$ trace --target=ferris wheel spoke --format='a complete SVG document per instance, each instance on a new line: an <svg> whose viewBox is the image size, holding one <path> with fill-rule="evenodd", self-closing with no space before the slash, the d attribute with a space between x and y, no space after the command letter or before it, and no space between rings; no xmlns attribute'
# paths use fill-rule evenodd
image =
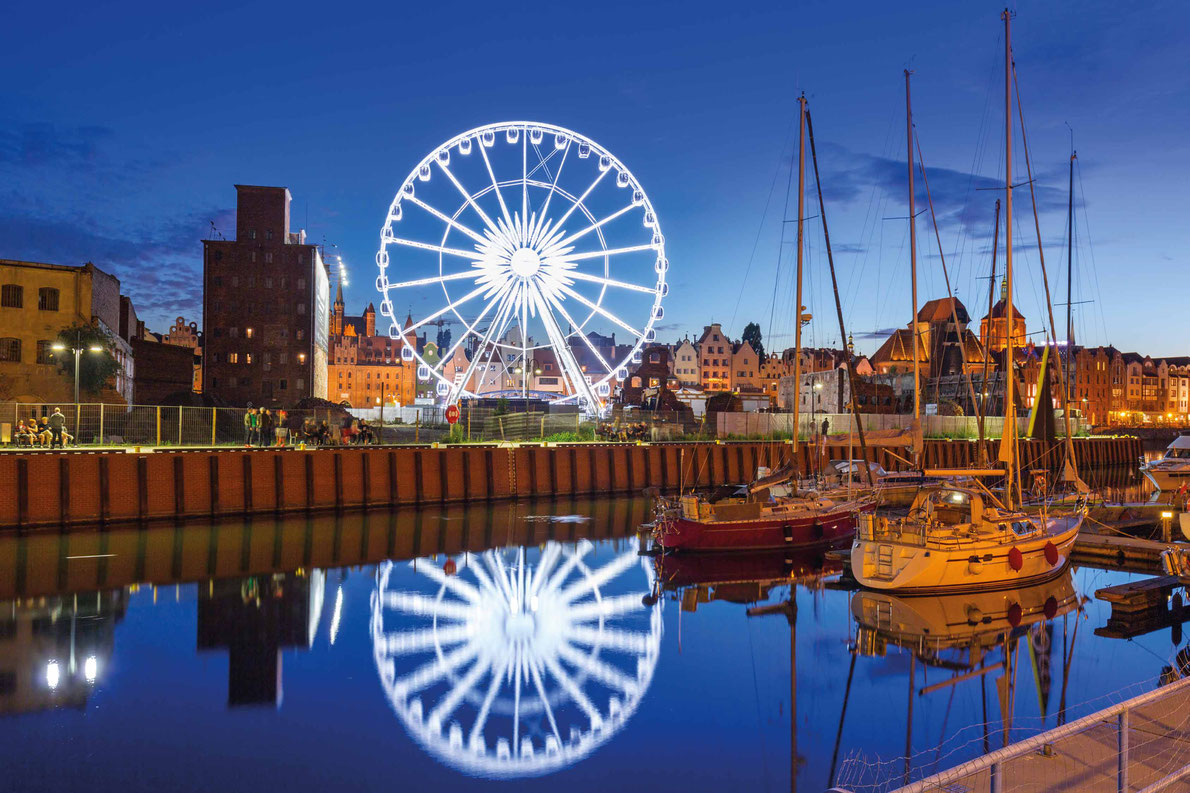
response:
<svg viewBox="0 0 1190 793"><path fill-rule="evenodd" d="M624 214L633 209L636 205L631 203L600 220L589 225L583 229L568 236L557 243L559 247L563 247L572 244L590 232L596 230L620 217Z"/></svg>
<svg viewBox="0 0 1190 793"><path fill-rule="evenodd" d="M550 577L546 584L544 591L555 591L563 584L572 571L594 547L589 541L583 540L577 548L569 554L567 559Z"/></svg>
<svg viewBox="0 0 1190 793"><path fill-rule="evenodd" d="M402 330L402 335L409 332L415 331L416 329L433 321L444 314L452 311L460 305L473 299L491 288L489 284L481 284L479 287L444 307Z"/></svg>
<svg viewBox="0 0 1190 793"><path fill-rule="evenodd" d="M475 241L480 244L488 244L488 239L440 211L415 196L407 196L404 200L408 201L421 208L437 218L441 220L451 227L466 235Z"/></svg>
<svg viewBox="0 0 1190 793"><path fill-rule="evenodd" d="M569 695L572 699L587 716L591 726L594 730L603 723L602 715L578 685L553 657L543 656L542 661L543 665Z"/></svg>
<svg viewBox="0 0 1190 793"><path fill-rule="evenodd" d="M411 654L424 651L439 646L448 646L456 644L465 640L471 636L472 632L471 628L465 624L456 624L449 627L432 630L422 630L410 632L398 632L387 634L385 638L387 651L392 654Z"/></svg>
<svg viewBox="0 0 1190 793"><path fill-rule="evenodd" d="M490 573L499 586L505 597L507 602L512 603L517 599L510 580L508 570L504 563L503 556L498 553L492 552L484 554L484 559Z"/></svg>
<svg viewBox="0 0 1190 793"><path fill-rule="evenodd" d="M561 229L568 218L586 199L602 180L611 170L610 168L601 171L583 193L562 216L555 225L555 227Z"/></svg>
<svg viewBox="0 0 1190 793"><path fill-rule="evenodd" d="M450 255L468 259L473 262L479 262L482 258L481 254L477 251L469 251L453 248L396 237L386 237L386 242L408 247L422 249L446 255Z"/></svg>
<svg viewBox="0 0 1190 793"><path fill-rule="evenodd" d="M635 695L639 690L639 685L636 680L609 664L579 651L572 645L568 643L561 643L558 648L558 655L583 673L611 688L620 690L629 695Z"/></svg>
<svg viewBox="0 0 1190 793"><path fill-rule="evenodd" d="M563 740L557 725L556 719L544 689L542 678L540 661L533 657L529 657L527 662L538 696L559 746L563 745Z"/></svg>
<svg viewBox="0 0 1190 793"><path fill-rule="evenodd" d="M540 223L544 224L550 202L556 191L558 181L566 160L571 145L571 141L568 137L565 147L563 151L562 158L553 177L550 188L542 207L540 211L541 219Z"/></svg>
<svg viewBox="0 0 1190 793"><path fill-rule="evenodd" d="M460 702L467 696L483 676L490 669L490 659L484 655L479 657L468 671L457 684L453 686L449 694L436 706L427 719L428 723L439 724L455 710Z"/></svg>
<svg viewBox="0 0 1190 793"><path fill-rule="evenodd" d="M590 309L600 314L610 321L616 324L638 339L643 337L642 333L618 318L598 305L590 301L572 288L567 286L561 286L559 290L572 297Z"/></svg>
<svg viewBox="0 0 1190 793"><path fill-rule="evenodd" d="M432 371L436 373L440 373L447 363L451 360L458 349L472 333L477 337L481 335L473 328L480 323L490 310L498 304L498 300L489 300L476 318L470 325L464 324L467 328L467 332L461 333L459 339L455 340L445 356L442 356L438 362L432 367Z"/></svg>
<svg viewBox="0 0 1190 793"><path fill-rule="evenodd" d="M576 623L586 622L595 619L612 617L633 612L641 607L641 598L648 593L636 592L602 599L598 601L577 604L573 606L569 615L571 620Z"/></svg>
<svg viewBox="0 0 1190 793"><path fill-rule="evenodd" d="M581 327L576 323L564 307L563 302L553 295L546 295L546 298L568 323L571 326L576 329L578 335L582 340L597 360L604 368L609 375L614 371L612 366L606 360L590 339L589 336L581 331Z"/></svg>
<svg viewBox="0 0 1190 793"><path fill-rule="evenodd" d="M637 557L633 554L623 554L601 567L596 572L577 581L559 592L559 598L565 602L572 602L586 594L597 590L605 584L617 577L634 565L638 563Z"/></svg>
<svg viewBox="0 0 1190 793"><path fill-rule="evenodd" d="M549 544L542 553L537 566L532 572L530 583L528 590L530 595L538 594L549 577L550 573L561 554L561 546L556 544Z"/></svg>
<svg viewBox="0 0 1190 793"><path fill-rule="evenodd" d="M597 403L597 399L583 372L565 338L557 324L556 319L545 304L539 290L534 289L532 293L534 300L537 301L539 314L552 344L557 353L562 372L567 375L572 387L572 393L584 395L592 406Z"/></svg>
<svg viewBox="0 0 1190 793"><path fill-rule="evenodd" d="M575 270L566 273L566 277L599 284L638 292L652 295L656 295L657 290L651 287L643 286L610 278L584 273Z"/></svg>
<svg viewBox="0 0 1190 793"><path fill-rule="evenodd" d="M528 129L524 128L522 138L522 202L521 225L521 243L525 245L528 241L528 224L529 220L528 197L528 176L527 163Z"/></svg>
<svg viewBox="0 0 1190 793"><path fill-rule="evenodd" d="M502 289L497 298L488 304L496 303L498 307L496 315L489 325L480 345L476 349L474 358L470 361L460 384L452 388L450 398L452 402L466 386L488 347L494 330L498 327L504 316L510 303L511 290L507 286ZM481 570L482 565L477 564L472 567L477 571ZM479 393L480 389L476 386L475 393Z"/></svg>
<svg viewBox="0 0 1190 793"><path fill-rule="evenodd" d="M565 256L566 261L572 262L632 253L651 250L655 250L655 246L651 243L646 244L579 253L570 253Z"/></svg>
<svg viewBox="0 0 1190 793"><path fill-rule="evenodd" d="M477 604L482 602L483 596L474 586L453 576L449 576L435 565L423 565L419 567L419 572L453 593L464 600L469 604Z"/></svg>
<svg viewBox="0 0 1190 793"><path fill-rule="evenodd" d="M393 692L405 698L422 690L452 673L473 659L479 654L479 648L471 643L467 643L441 657L422 665L408 675L394 681Z"/></svg>
<svg viewBox="0 0 1190 793"><path fill-rule="evenodd" d="M647 635L607 627L595 628L589 626L577 625L572 627L568 633L568 638L581 644L633 654L645 654L648 650L648 639ZM636 609L640 607L639 598L635 604Z"/></svg>
<svg viewBox="0 0 1190 793"><path fill-rule="evenodd" d="M460 183L449 168L440 159L435 158L436 163L472 208L483 220L489 228L497 228L491 219L475 201L471 195Z"/></svg>
<svg viewBox="0 0 1190 793"><path fill-rule="evenodd" d="M505 223L511 226L513 222L496 178L488 156L486 150L481 141L477 139L477 143L493 186L493 190L497 196Z"/></svg>
<svg viewBox="0 0 1190 793"><path fill-rule="evenodd" d="M477 274L475 270L466 270L461 272L418 279L396 283L388 283L387 286L391 289L399 289L422 286L441 283L458 280L471 279L475 278Z"/></svg>
<svg viewBox="0 0 1190 793"><path fill-rule="evenodd" d="M499 669L492 667L492 676L487 691L479 709L469 737L469 744L473 746L477 745L482 737L484 728L493 702L511 666L512 660L510 657Z"/></svg>
<svg viewBox="0 0 1190 793"><path fill-rule="evenodd" d="M421 616L427 616L461 621L465 621L473 616L473 608L467 604L444 601L440 601L417 593L401 592L390 592L386 594L385 605L390 608L410 614Z"/></svg>

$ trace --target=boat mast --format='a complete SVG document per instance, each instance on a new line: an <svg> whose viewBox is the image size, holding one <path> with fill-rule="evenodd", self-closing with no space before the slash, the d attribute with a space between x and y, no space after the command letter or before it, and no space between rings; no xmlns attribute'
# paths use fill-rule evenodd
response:
<svg viewBox="0 0 1190 793"><path fill-rule="evenodd" d="M1004 504L1010 511L1013 507L1013 489L1015 482L1016 458L1016 416L1014 390L1014 363L1013 340L1014 318L1013 302L1012 187L1012 52L1010 34L1011 13L1006 8L1002 13L1005 31L1005 181L1006 185L1005 206L1005 304L1006 342L1004 358L1005 395L1004 420L999 459L1006 464L1005 495Z"/></svg>
<svg viewBox="0 0 1190 793"><path fill-rule="evenodd" d="M914 421L919 423L921 414L920 397L920 369L917 316L918 310L915 205L913 140L913 130L910 94L910 72L907 68L904 72L905 80L908 169L909 212L909 235L912 311L911 318L913 358L914 410ZM918 463L918 455L915 449L914 464Z"/></svg>
<svg viewBox="0 0 1190 793"><path fill-rule="evenodd" d="M803 308L802 303L805 204L805 136L806 100L804 94L798 98L799 111L798 162L797 237L796 241L795 348L794 374L795 392L793 412L792 451L796 458L800 429L799 409L801 393L802 317Z"/></svg>
<svg viewBox="0 0 1190 793"><path fill-rule="evenodd" d="M1070 158L1069 171L1068 227L1067 293L1066 310L1067 340L1067 351L1065 376L1068 394L1071 384L1071 360L1074 354L1073 339L1072 310L1072 262L1073 240L1073 189L1074 165L1077 158L1077 152L1072 150Z"/></svg>
<svg viewBox="0 0 1190 793"><path fill-rule="evenodd" d="M986 342L990 341L992 326L992 316L994 309L995 279L998 248L1001 203L998 198L995 203L995 214L991 272L989 278L987 329L984 340L985 343L981 387L981 407L978 418L979 442L980 459L982 464L987 464L987 451L985 445L985 418L987 414L990 394L989 383L989 368L991 352L986 346Z"/></svg>

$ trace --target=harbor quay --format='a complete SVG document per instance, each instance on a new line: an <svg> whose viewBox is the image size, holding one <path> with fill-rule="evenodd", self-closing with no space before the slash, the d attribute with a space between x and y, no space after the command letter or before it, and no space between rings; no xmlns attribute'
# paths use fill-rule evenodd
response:
<svg viewBox="0 0 1190 793"><path fill-rule="evenodd" d="M672 492L746 482L761 468L776 469L790 463L803 474L818 470L824 461L850 459L847 445L752 441L655 443L547 443L239 449L49 451L0 453L0 527L19 530L76 525L106 525L120 522L381 508L394 506L602 494L637 494L647 487ZM1138 459L1142 451L1135 437L1076 439L1080 467L1119 465ZM922 465L956 467L975 465L980 457L977 441L925 440ZM1055 470L1060 466L1059 444L1036 440L1018 441L1022 457L1033 467ZM908 467L903 457L887 449L874 449L875 460L892 472ZM985 453L995 457L998 442L989 442Z"/></svg>

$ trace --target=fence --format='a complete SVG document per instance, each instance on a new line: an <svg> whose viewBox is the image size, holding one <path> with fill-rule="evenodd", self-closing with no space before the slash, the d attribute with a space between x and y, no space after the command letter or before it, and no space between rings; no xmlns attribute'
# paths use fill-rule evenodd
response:
<svg viewBox="0 0 1190 793"><path fill-rule="evenodd" d="M792 436L793 413L718 413L716 429L719 437L740 437L778 435ZM977 439L979 434L978 418L970 416L923 416L921 420L923 435L929 437L964 439ZM815 437L821 430L824 420L830 433L852 432L854 417L850 414L800 413L797 420L801 438ZM864 431L909 429L913 419L912 415L898 414L860 414ZM988 416L984 421L984 435L988 438L1001 437L1004 418ZM1028 430L1028 418L1017 418L1018 436L1023 436ZM1072 435L1083 434L1085 430L1076 418L1072 418ZM1059 433L1064 432L1061 422L1058 422Z"/></svg>

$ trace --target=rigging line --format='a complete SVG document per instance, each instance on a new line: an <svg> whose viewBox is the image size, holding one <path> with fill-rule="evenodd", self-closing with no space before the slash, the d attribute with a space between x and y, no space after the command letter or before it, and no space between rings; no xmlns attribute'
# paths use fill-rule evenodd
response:
<svg viewBox="0 0 1190 793"><path fill-rule="evenodd" d="M796 169L795 158L791 150L789 171L783 205L776 265L774 276L774 282L772 299L770 303L770 315L767 334L771 339L778 291L782 254L785 242L785 226L787 225L789 200L793 176ZM795 324L800 323L800 307L796 307L794 320Z"/></svg>
<svg viewBox="0 0 1190 793"><path fill-rule="evenodd" d="M1079 191L1082 198L1081 205L1084 224L1086 245L1090 256L1092 276L1097 303L1101 308L1103 305L1097 268L1097 264L1090 232L1089 219L1086 208L1085 189L1082 176L1081 161L1076 166L1076 173L1078 177ZM1108 336L1104 313L1100 307L1100 320L1102 327L1104 344L1108 344Z"/></svg>
<svg viewBox="0 0 1190 793"><path fill-rule="evenodd" d="M746 286L750 270L754 262L759 243L780 172L783 156L790 139L795 121L791 117L778 156L777 169L775 169L755 237L751 253L741 283L740 288L733 311L729 327L733 327Z"/></svg>
<svg viewBox="0 0 1190 793"><path fill-rule="evenodd" d="M978 414L979 407L973 383L969 373L966 351L966 339L960 326L957 315L957 303L952 290L941 239L925 167L919 136L915 126L913 130L918 156L918 162L927 198L928 207L932 220L939 252L940 260L948 297L951 305L951 318L954 326L959 348L963 377L966 381L969 389L973 407ZM937 403L937 395L938 381L936 381L935 403Z"/></svg>

